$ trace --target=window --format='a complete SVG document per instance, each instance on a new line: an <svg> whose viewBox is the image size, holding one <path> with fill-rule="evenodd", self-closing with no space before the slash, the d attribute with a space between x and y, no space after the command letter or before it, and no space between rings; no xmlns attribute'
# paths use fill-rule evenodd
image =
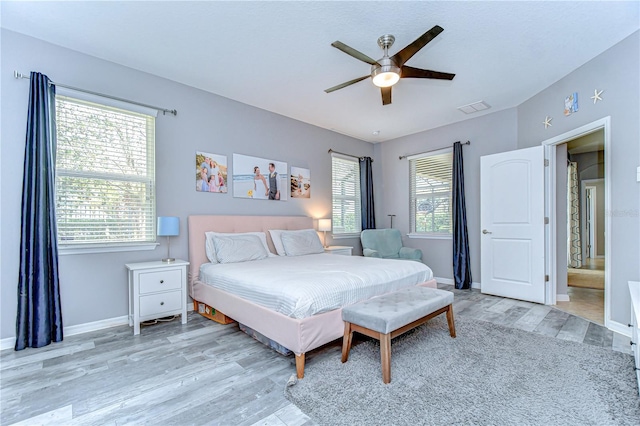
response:
<svg viewBox="0 0 640 426"><path fill-rule="evenodd" d="M75 92L58 90L56 101L57 148L56 167L56 209L59 246L63 248L98 247L119 245L132 245L155 242L155 175L154 171L155 155L155 112L151 115L111 106L116 103L106 100L110 105L102 104L103 98L80 94L77 98Z"/></svg>
<svg viewBox="0 0 640 426"><path fill-rule="evenodd" d="M359 234L361 231L361 220L360 181L359 162L355 159L338 155L334 153L332 157L332 226L334 235L347 234Z"/></svg>
<svg viewBox="0 0 640 426"><path fill-rule="evenodd" d="M453 157L451 148L409 158L410 172L410 221L412 234L423 234L429 236L451 236L452 230L451 222L452 190L451 186L452 176L452 165Z"/></svg>

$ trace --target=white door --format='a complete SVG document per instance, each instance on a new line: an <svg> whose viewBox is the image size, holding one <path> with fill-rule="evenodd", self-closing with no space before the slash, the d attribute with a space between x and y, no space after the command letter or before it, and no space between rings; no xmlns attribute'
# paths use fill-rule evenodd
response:
<svg viewBox="0 0 640 426"><path fill-rule="evenodd" d="M544 148L540 146L481 157L481 289L484 293L541 303L545 303L544 194Z"/></svg>

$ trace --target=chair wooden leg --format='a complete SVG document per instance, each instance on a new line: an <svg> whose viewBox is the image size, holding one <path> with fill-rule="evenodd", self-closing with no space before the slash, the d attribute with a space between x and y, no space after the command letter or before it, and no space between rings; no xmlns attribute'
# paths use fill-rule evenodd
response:
<svg viewBox="0 0 640 426"><path fill-rule="evenodd" d="M455 338L456 336L455 326L452 305L449 305L446 314L447 319L450 333L451 337Z"/></svg>
<svg viewBox="0 0 640 426"><path fill-rule="evenodd" d="M345 326L343 339L342 354L342 363L347 362L352 342L353 333L351 330L351 323L345 321Z"/></svg>
<svg viewBox="0 0 640 426"><path fill-rule="evenodd" d="M383 383L388 384L391 380L391 368L391 334L382 334L381 332L380 337L381 359L382 369Z"/></svg>
<svg viewBox="0 0 640 426"><path fill-rule="evenodd" d="M299 355L295 355L296 367L297 378L299 379L303 379L304 378L305 358L305 353L303 353Z"/></svg>

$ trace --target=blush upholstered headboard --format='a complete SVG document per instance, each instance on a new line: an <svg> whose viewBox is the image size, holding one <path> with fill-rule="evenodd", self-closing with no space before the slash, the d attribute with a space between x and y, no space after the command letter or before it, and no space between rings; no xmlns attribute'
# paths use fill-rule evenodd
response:
<svg viewBox="0 0 640 426"><path fill-rule="evenodd" d="M211 231L228 233L261 231L267 233L267 241L272 252L276 252L270 237L268 230L275 229L293 230L314 228L314 219L302 216L247 216L225 215L195 215L188 217L189 251L189 291L191 295L191 286L194 280L198 279L200 266L208 261L205 251L205 232Z"/></svg>

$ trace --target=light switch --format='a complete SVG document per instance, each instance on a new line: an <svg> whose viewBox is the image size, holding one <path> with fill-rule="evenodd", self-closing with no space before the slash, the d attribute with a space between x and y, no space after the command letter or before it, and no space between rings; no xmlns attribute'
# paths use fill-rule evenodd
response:
<svg viewBox="0 0 640 426"><path fill-rule="evenodd" d="M638 167L637 168L637 181L640 182L640 166Z"/></svg>

